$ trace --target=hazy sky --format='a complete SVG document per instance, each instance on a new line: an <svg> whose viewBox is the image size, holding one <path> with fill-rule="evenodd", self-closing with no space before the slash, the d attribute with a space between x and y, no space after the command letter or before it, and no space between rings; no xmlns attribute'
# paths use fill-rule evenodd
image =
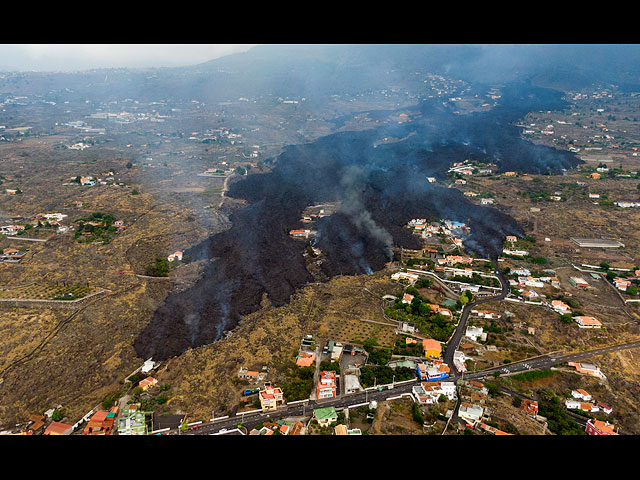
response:
<svg viewBox="0 0 640 480"><path fill-rule="evenodd" d="M197 64L233 53L245 51L255 45L227 44L0 44L0 70L23 70L56 71L84 70L93 68L126 67L171 67Z"/></svg>

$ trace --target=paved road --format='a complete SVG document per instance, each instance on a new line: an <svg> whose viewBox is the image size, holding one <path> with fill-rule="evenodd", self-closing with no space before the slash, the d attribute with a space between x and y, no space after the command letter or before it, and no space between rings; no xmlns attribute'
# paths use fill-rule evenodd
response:
<svg viewBox="0 0 640 480"><path fill-rule="evenodd" d="M496 371L502 374L514 374L532 370L548 369L555 364L573 361L581 361L594 356L632 348L640 348L640 342L634 342L622 345L606 347L590 351L566 354L554 353L538 357L459 376L453 364L453 353L457 348L465 330L470 311L479 304L505 298L510 292L509 283L496 267L496 273L502 285L502 291L500 295L482 298L465 305L457 329L449 343L444 359L451 369L451 375L446 381L455 381L459 378L481 380L491 380ZM420 382L416 381L394 386L394 388L348 395L333 399L315 400L310 400L303 403L281 407L277 411L264 413L260 412L244 415L240 413L227 419L201 424L198 429L186 432L181 434L198 435L211 434L224 429L230 430L236 428L239 423L243 423L248 430L265 422L267 418L284 418L309 416L313 409L330 406L340 409L360 404L374 400L381 401L404 394L411 393L412 387ZM498 259L494 259L496 266ZM174 431L169 434L178 433Z"/></svg>
<svg viewBox="0 0 640 480"><path fill-rule="evenodd" d="M495 274L499 279L503 289L499 295L480 298L469 303L464 306L457 328L452 337L448 343L443 359L450 368L452 373L457 372L453 363L453 356L458 347L461 340L466 330L466 326L470 312L479 304L497 300L503 300L510 292L510 286L507 280L499 270L497 258L492 259L495 266Z"/></svg>
<svg viewBox="0 0 640 480"><path fill-rule="evenodd" d="M464 377L468 379L486 379L493 376L496 371L502 374L512 374L524 372L530 370L550 369L554 364L586 360L594 356L635 348L640 348L640 342L632 342L625 344L601 348L584 352L580 352L567 354L549 354L534 358L487 369L479 372L465 374Z"/></svg>
<svg viewBox="0 0 640 480"><path fill-rule="evenodd" d="M416 381L396 386L392 389L377 390L347 395L340 398L328 399L317 401L306 401L302 404L290 405L280 408L276 411L263 413L261 412L244 415L240 413L228 419L200 425L198 429L182 433L180 434L201 435L211 434L224 429L230 430L236 428L239 423L243 423L248 430L263 423L269 418L273 419L308 416L312 413L313 409L334 406L337 410L375 400L379 402L394 397L411 392L413 386L420 382ZM172 435L178 433L174 431Z"/></svg>
<svg viewBox="0 0 640 480"><path fill-rule="evenodd" d="M212 434L223 429L230 430L236 428L238 423L243 423L248 430L265 422L267 418L284 418L309 416L314 408L333 406L339 409L375 400L379 402L394 397L411 392L413 386L420 382L416 381L396 386L392 389L347 395L341 398L316 401L306 401L302 404L291 405L282 407L276 411L264 413L260 412L244 415L238 414L227 419L203 424L196 430L186 432L181 434L196 435ZM632 348L640 348L640 342L633 342L627 344L609 347L583 352L562 355L558 354L551 354L503 366L463 375L465 379L474 379L479 380L492 379L495 371L512 374L535 369L548 369L554 364L587 359L595 355L599 355ZM452 370L452 376L446 381L455 381L461 377ZM174 430L171 434L178 434ZM505 368L508 372L501 371Z"/></svg>

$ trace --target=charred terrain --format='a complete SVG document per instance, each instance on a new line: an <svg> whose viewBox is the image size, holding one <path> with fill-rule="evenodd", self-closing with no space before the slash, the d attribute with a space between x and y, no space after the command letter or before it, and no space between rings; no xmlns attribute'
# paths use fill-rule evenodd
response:
<svg viewBox="0 0 640 480"><path fill-rule="evenodd" d="M260 408L242 392L252 384L238 377L240 367L266 372L268 381L283 388L286 402L314 394L313 378L295 364L304 337L312 334L319 350L330 341L371 347L390 356L422 355L421 344L407 344L398 324L418 318L423 336L446 339L456 322L429 323L438 316L389 317L393 297L402 314L401 298L410 288L390 276L407 268L431 270L431 283L415 285L425 304L446 306L457 319L461 311L460 291L443 288L452 277L440 266L441 257L472 255L473 269L490 276L497 266L512 284L510 298L482 305L503 316L495 321L474 316L468 322L489 332L487 340L466 351L468 369L480 370L556 351L572 352L639 340L639 208L622 208L618 203L639 201L639 48L511 46L265 46L194 67L148 70L109 69L74 73L0 72L0 217L4 225L30 226L18 235L0 235L3 256L19 249L22 260L1 262L0 430L25 431L30 415L59 407L67 424L79 423L89 410L141 402L142 410L187 417L188 422ZM527 395L550 389L563 396L581 385L615 408L609 420L637 434L638 359L636 349L593 358L607 376L607 382L566 372L522 386ZM376 433L423 433L408 404L360 423ZM559 286L534 287L542 301L536 306L522 300L515 268L527 268L534 278L557 278ZM520 410L500 397L493 403L500 426L516 413L523 418L509 429L542 434ZM137 396L135 371L150 357L160 362L150 373L160 384ZM420 218L432 227L455 221L466 224L461 234L435 233L430 237L407 223ZM115 219L101 239L80 228L78 221L98 214ZM578 247L573 237L617 240L620 248ZM451 402L425 418L442 432ZM559 314L545 304L556 298L571 303L574 317ZM573 318L579 314L597 317L603 328L581 329ZM632 277L634 290L617 290L612 279ZM58 300L70 292L96 292L86 298ZM56 212L66 215L57 225L41 216ZM500 376L495 383L513 389L520 384ZM503 252L506 246L530 253L522 258ZM589 283L588 289L570 283L577 274ZM364 369L390 368L365 361ZM183 260L169 260L175 252L185 253ZM309 235L294 237L290 230L302 230ZM316 366L329 355L317 355Z"/></svg>
<svg viewBox="0 0 640 480"><path fill-rule="evenodd" d="M578 163L575 155L531 143L519 137L519 130L510 124L530 110L557 109L563 105L558 93L526 84L516 84L505 89L501 105L488 113L456 115L437 101L425 102L418 106L411 122L356 132L341 132L321 138L312 143L288 147L276 160L272 172L246 178L232 184L227 195L247 201L247 206L231 216L232 228L216 235L187 253L194 259L211 259L202 277L193 288L169 296L135 344L138 356L162 360L216 340L237 324L241 316L258 309L265 293L272 305L283 305L295 290L312 279L303 256L307 244L289 237L288 230L301 227L300 218L305 206L326 202L342 202L338 212L318 221L315 244L326 256L320 267L328 277L372 273L393 259L393 248L419 248L418 240L402 227L413 217L448 218L468 223L472 233L465 243L466 250L487 258L496 258L506 235L523 235L522 230L512 218L492 208L474 205L458 191L427 183L426 176L444 177L448 165L460 158L478 159L497 163L500 169L537 173L557 173ZM385 137L406 138L402 141L378 145L375 141Z"/></svg>

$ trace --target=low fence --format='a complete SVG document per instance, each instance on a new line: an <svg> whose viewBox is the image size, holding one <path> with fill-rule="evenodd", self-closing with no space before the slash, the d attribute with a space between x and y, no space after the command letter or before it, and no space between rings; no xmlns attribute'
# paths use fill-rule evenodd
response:
<svg viewBox="0 0 640 480"><path fill-rule="evenodd" d="M73 300L56 300L26 299L0 299L0 305L19 307L44 307L77 308L78 304L83 302L95 296L107 292L107 290L101 290L81 298Z"/></svg>

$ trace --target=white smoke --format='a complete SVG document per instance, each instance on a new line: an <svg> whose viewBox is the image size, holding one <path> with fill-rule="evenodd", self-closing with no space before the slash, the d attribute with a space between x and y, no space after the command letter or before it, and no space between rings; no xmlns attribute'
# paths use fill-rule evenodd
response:
<svg viewBox="0 0 640 480"><path fill-rule="evenodd" d="M393 259L393 238L385 229L377 224L370 213L365 207L362 197L362 193L365 189L367 172L363 168L353 165L346 168L340 180L341 187L344 189L344 198L340 207L339 212L347 216L360 232L364 232L381 243L384 247L385 253L389 259Z"/></svg>

